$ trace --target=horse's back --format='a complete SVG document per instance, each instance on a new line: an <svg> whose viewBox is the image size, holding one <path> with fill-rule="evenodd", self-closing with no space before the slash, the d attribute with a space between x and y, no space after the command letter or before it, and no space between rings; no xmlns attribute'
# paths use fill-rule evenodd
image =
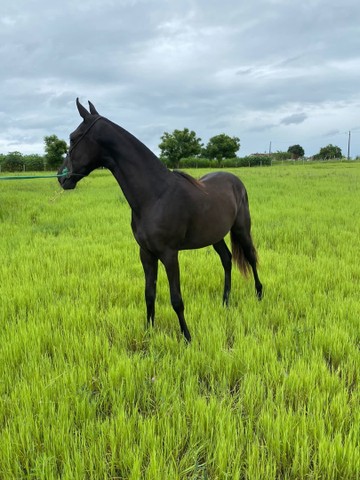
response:
<svg viewBox="0 0 360 480"><path fill-rule="evenodd" d="M206 174L198 180L205 186L206 190L210 191L215 190L219 193L229 194L230 191L234 193L238 200L244 198L244 194L246 197L246 190L244 185L242 181L235 175L229 172L216 171Z"/></svg>
<svg viewBox="0 0 360 480"><path fill-rule="evenodd" d="M238 185L244 186L241 180L235 175L229 172L224 171L215 171L217 172L213 172L206 174L199 179L201 182L205 183L229 184Z"/></svg>

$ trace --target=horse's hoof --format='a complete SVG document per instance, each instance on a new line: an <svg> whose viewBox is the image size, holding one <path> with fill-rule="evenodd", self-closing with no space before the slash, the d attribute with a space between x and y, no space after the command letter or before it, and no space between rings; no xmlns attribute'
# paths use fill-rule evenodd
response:
<svg viewBox="0 0 360 480"><path fill-rule="evenodd" d="M190 344L191 342L191 336L189 332L183 332L184 336L184 341L185 339L186 344Z"/></svg>

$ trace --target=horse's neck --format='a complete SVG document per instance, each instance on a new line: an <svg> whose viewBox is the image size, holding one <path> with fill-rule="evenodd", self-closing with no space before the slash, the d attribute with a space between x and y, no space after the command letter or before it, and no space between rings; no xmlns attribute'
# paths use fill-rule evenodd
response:
<svg viewBox="0 0 360 480"><path fill-rule="evenodd" d="M119 141L112 144L105 166L110 170L120 186L132 210L138 213L149 205L157 200L168 186L171 176L170 172L154 154L143 144L129 133L115 125L117 132L121 134Z"/></svg>

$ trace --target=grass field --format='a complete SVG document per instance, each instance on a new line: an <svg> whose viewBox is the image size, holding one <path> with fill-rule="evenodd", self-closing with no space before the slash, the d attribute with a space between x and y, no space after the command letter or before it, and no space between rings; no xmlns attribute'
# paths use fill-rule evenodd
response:
<svg viewBox="0 0 360 480"><path fill-rule="evenodd" d="M264 301L256 301L252 279L246 282L234 268L230 308L222 308L223 269L212 248L180 253L185 314L194 341L187 347L181 336L177 319L170 305L168 287L163 268L159 273L156 328L145 329L144 280L136 243L130 229L130 210L115 181L107 171L98 171L82 181L74 191L61 192L55 180L0 181L0 479L129 479L133 480L222 479L357 479L360 471L360 247L360 163L264 167L233 171L242 177L249 194L254 236L260 259L259 275L264 285ZM197 177L206 171L190 171Z"/></svg>

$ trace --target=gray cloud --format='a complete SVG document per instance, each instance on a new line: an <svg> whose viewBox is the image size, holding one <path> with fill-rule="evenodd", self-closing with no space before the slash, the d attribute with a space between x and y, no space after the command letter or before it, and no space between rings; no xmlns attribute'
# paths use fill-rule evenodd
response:
<svg viewBox="0 0 360 480"><path fill-rule="evenodd" d="M295 124L299 124L305 121L307 117L308 116L304 113L296 113L281 119L280 124L287 125Z"/></svg>
<svg viewBox="0 0 360 480"><path fill-rule="evenodd" d="M328 131L322 136L327 137L333 137L338 135L341 134L340 130L336 129L333 129Z"/></svg>
<svg viewBox="0 0 360 480"><path fill-rule="evenodd" d="M64 0L60 5L40 0L36 2L4 0L0 22L0 153L16 149L26 152L38 151L44 136L54 133L65 140L79 122L74 102L78 95L82 101L92 100L100 112L131 131L156 152L161 133L186 126L196 131L204 142L220 131L241 137L241 155L263 150L272 139L275 150L297 143L302 144L308 154L315 153L323 146L323 131L349 130L358 124L359 103L358 74L360 63L360 43L357 18L358 5L355 0L334 1L316 0L296 4L282 0L256 0L246 4L232 0L222 4L214 0L183 0L151 2L147 0L89 0L86 4ZM360 154L360 135L353 134L352 154Z"/></svg>

